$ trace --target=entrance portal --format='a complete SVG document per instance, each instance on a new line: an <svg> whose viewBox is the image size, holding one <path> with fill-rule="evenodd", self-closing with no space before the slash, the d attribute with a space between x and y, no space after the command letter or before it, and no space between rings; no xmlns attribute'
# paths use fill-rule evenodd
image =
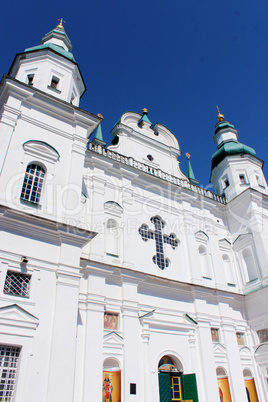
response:
<svg viewBox="0 0 268 402"><path fill-rule="evenodd" d="M195 374L183 374L183 369L181 363L178 361L177 365L174 359L170 356L166 355L160 359L158 366L159 386L160 402L198 402L198 398L196 382Z"/></svg>

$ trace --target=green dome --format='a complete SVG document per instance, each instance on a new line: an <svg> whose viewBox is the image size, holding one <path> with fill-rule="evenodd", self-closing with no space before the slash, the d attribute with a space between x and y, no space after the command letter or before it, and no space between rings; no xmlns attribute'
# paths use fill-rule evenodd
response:
<svg viewBox="0 0 268 402"><path fill-rule="evenodd" d="M212 169L216 167L224 158L229 156L236 155L248 154L249 155L256 156L256 153L254 149L239 142L234 140L232 140L222 144L219 148L212 156Z"/></svg>

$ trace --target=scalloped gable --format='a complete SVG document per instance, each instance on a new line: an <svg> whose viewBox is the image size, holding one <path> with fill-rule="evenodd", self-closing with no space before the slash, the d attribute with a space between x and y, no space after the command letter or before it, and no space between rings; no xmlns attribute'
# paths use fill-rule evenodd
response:
<svg viewBox="0 0 268 402"><path fill-rule="evenodd" d="M111 132L114 138L113 145L109 146L108 148L117 152L124 156L131 157L135 160L144 164L161 170L166 173L170 174L183 180L189 181L187 177L181 172L178 159L181 153L178 141L176 137L168 128L161 124L157 123L153 126L147 117L147 113L142 115L135 112L125 112L113 128Z"/></svg>

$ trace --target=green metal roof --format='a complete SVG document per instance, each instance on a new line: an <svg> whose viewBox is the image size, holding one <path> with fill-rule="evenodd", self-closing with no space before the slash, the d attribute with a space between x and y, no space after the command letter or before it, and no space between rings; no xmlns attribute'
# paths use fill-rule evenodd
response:
<svg viewBox="0 0 268 402"><path fill-rule="evenodd" d="M197 185L199 182L199 181L195 179L195 177L191 164L189 157L188 159L188 178L191 184Z"/></svg>
<svg viewBox="0 0 268 402"><path fill-rule="evenodd" d="M234 125L233 125L229 122L225 120L223 121L221 121L216 124L215 129L215 134L217 134L220 130L228 128L233 129L234 129Z"/></svg>
<svg viewBox="0 0 268 402"><path fill-rule="evenodd" d="M52 43L45 43L34 47L33 47L25 49L25 52L30 52L38 50L46 49L50 49L53 50L66 58L67 58L72 61L75 62L74 55L61 47Z"/></svg>
<svg viewBox="0 0 268 402"><path fill-rule="evenodd" d="M190 162L190 159L188 159L188 178L191 179L195 179L194 173Z"/></svg>
<svg viewBox="0 0 268 402"><path fill-rule="evenodd" d="M105 147L107 144L103 139L101 124L99 124L96 130L94 139L93 139L92 143L99 145L102 145L100 146Z"/></svg>
<svg viewBox="0 0 268 402"><path fill-rule="evenodd" d="M71 43L71 42L65 30L66 29L60 29L54 28L54 29L50 31L45 35L43 39L47 37L45 36L47 36L54 32L58 34L62 35L66 37L70 43Z"/></svg>
<svg viewBox="0 0 268 402"><path fill-rule="evenodd" d="M235 155L248 154L256 157L256 153L254 149L237 141L233 140L232 140L222 144L219 148L212 156L212 169L216 167L225 157Z"/></svg>
<svg viewBox="0 0 268 402"><path fill-rule="evenodd" d="M102 132L101 124L99 124L96 130L95 138L100 140L103 141L103 137Z"/></svg>
<svg viewBox="0 0 268 402"><path fill-rule="evenodd" d="M138 124L139 124L143 121L144 121L150 124L151 125L152 125L151 121L148 119L147 114L143 114L143 115Z"/></svg>

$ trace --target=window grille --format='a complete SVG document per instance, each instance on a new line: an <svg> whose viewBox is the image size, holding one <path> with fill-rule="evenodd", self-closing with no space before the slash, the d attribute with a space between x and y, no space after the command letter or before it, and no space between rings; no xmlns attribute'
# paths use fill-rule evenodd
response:
<svg viewBox="0 0 268 402"><path fill-rule="evenodd" d="M38 204L40 201L41 196L41 192L43 184L45 172L41 167L35 164L31 164L27 166L27 167L24 179L21 195L21 199L32 202Z"/></svg>
<svg viewBox="0 0 268 402"><path fill-rule="evenodd" d="M20 348L11 346L0 345L0 401L7 402L7 401L12 402L15 400L14 397L18 366L19 356L20 352Z"/></svg>
<svg viewBox="0 0 268 402"><path fill-rule="evenodd" d="M8 271L6 277L4 288L4 293L14 295L25 297L29 297L30 287L30 282L31 276L25 274Z"/></svg>

